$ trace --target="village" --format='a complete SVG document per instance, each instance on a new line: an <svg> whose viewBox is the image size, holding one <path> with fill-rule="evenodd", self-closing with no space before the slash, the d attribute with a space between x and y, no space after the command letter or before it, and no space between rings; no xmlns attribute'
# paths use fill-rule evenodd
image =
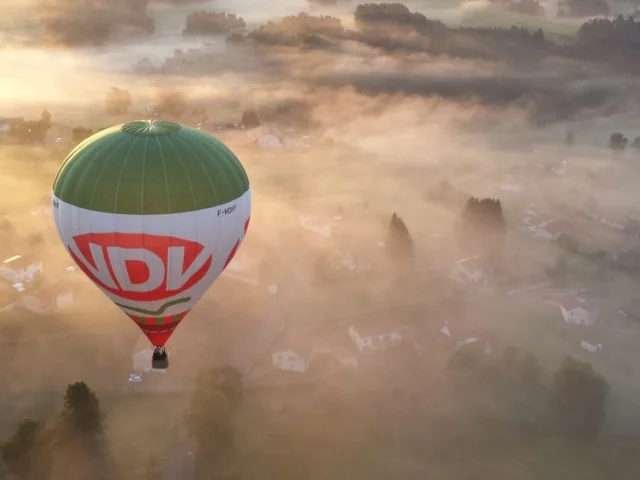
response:
<svg viewBox="0 0 640 480"><path fill-rule="evenodd" d="M415 305L387 303L381 308L344 314L337 312L322 320L302 322L287 320L287 312L295 309L291 302L292 294L303 304L306 293L300 290L303 282L289 278L286 269L270 278L262 275L250 242L234 259L218 282L234 285L233 289L262 290L274 306L262 316L253 318L254 325L239 345L234 345L225 360L245 373L246 378L263 381L277 371L303 375L317 364L332 362L347 370L357 372L363 355L411 349L417 357L439 349L444 358L459 349L477 348L485 355L491 355L517 342L491 320L487 320L478 304L493 304L494 308L507 310L516 303L530 307L529 317L541 315L556 325L549 331L562 338L569 352L580 350L592 360L594 355L619 367L624 363L619 348L608 339L613 328L628 330L633 326L633 315L625 305L616 305L585 284L561 285L550 275L516 283L500 281L480 255L449 260L426 266L416 266L419 276L448 282L455 308L443 309L433 318L424 318L428 309L421 311L419 298ZM4 284L2 314L22 309L41 315L73 309L83 283L70 259L67 265L53 270L33 252L27 253L6 252L0 271ZM386 248L383 228L378 238L371 238L371 248L336 244L335 237L347 220L341 216L316 215L301 211L293 222L309 242L327 242L328 256L333 277L346 277L356 281L375 274L378 259ZM177 368L163 381L151 368L152 349L141 333L131 353L131 368L128 379L129 388L141 389L192 388L193 376L179 370L181 349L177 349ZM529 204L521 214L521 223L513 226L513 235L524 235L540 245L556 244L564 232L559 227L563 222L542 212L535 204ZM594 213L591 220L602 228L614 230L624 245L637 236L633 221L622 223L606 221ZM24 214L39 220L33 223L52 229L51 209L44 199L41 205ZM404 310L413 307L413 313L393 314ZM306 285L305 289L323 288Z"/></svg>
<svg viewBox="0 0 640 480"><path fill-rule="evenodd" d="M493 193L504 201L508 235L502 271L496 271L484 256L449 248L452 234L447 229L425 232L413 220L407 221L416 246L413 279L415 293L409 294L386 280L376 287L369 279L385 276L386 267L379 264L387 249L386 226L378 222L364 240L355 243L340 234L352 221L342 210L331 213L309 205L294 207L285 222L294 234L280 230L280 235L296 237L290 251L297 251L297 259L271 270L262 266L266 246L249 239L181 330L185 333L167 346L175 362L165 375L151 369L152 348L141 333L134 342L116 346L129 359L127 370L113 386L130 390L192 390L196 374L191 367L197 355L210 347L186 346L232 328L233 314L223 315L202 335L196 334L225 288L248 295L246 302L267 306L242 321L244 331L220 349L217 361L235 366L250 381L261 383L283 379L276 374L303 375L328 363L355 374L367 368L366 357L410 352L418 358L436 352L443 362L457 351L472 350L487 356L498 356L510 346L532 353L550 364L569 354L597 364L603 369L627 371L633 367L633 347L627 344L638 318L632 294L626 296L615 290L611 296L601 288L606 282L593 282L580 272L603 269L620 276L631 275L621 269L640 244L640 224L629 215L614 213L589 197L575 205L556 205L528 192L536 190L529 170L512 172L493 179ZM3 289L0 317L24 310L40 316L74 311L82 297L96 293L70 259L47 261L47 240L34 249L3 249L3 262L0 267ZM188 123L242 149L294 151L301 158L313 151L311 137L318 137L313 147L324 148L322 135L257 119L255 112L245 110L239 122L212 122L202 109L195 109ZM22 239L37 233L49 237L54 233L50 200L47 196L27 211L13 213L3 220L9 225L24 217L35 232L20 231ZM439 185L426 199L454 222L472 186ZM345 280L350 286L359 285L373 299L346 312L329 299L331 289L338 290ZM61 152L82 140L68 127L52 123L42 145ZM530 166L546 179L568 177L577 163L570 159ZM588 230L589 238L606 237L605 248L593 255L581 253L575 239ZM26 122L22 119L0 119L1 142L12 143L11 129ZM158 117L162 108L154 103L143 107L145 116ZM313 310L302 322L297 312ZM323 283L308 279L317 277L319 264ZM292 271L306 268L305 279ZM419 293L420 285L431 291L429 295ZM267 297L255 303L255 296Z"/></svg>

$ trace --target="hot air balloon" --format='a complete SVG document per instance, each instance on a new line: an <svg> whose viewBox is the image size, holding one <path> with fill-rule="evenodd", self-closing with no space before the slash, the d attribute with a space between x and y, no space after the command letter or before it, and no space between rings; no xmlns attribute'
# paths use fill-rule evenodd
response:
<svg viewBox="0 0 640 480"><path fill-rule="evenodd" d="M168 368L168 358L165 345L176 328L230 262L244 239L250 219L251 193L247 174L236 156L218 140L196 129L164 120L142 120L109 128L95 134L76 146L63 163L54 180L52 201L54 222L65 248L81 270L127 315L137 324L155 347L151 366L155 369Z"/></svg>

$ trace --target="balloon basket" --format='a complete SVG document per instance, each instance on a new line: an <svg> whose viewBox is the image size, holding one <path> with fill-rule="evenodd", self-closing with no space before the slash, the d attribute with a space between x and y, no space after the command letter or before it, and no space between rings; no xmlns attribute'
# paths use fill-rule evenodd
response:
<svg viewBox="0 0 640 480"><path fill-rule="evenodd" d="M152 370L156 370L163 371L167 369L169 365L169 361L168 356L164 348L155 348L152 359Z"/></svg>

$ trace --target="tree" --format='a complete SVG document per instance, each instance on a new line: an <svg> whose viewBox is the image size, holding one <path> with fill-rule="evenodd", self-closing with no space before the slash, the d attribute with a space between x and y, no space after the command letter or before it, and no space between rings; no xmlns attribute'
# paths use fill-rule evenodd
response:
<svg viewBox="0 0 640 480"><path fill-rule="evenodd" d="M416 12L411 12L408 7L401 3L365 3L357 6L354 13L354 19L357 27L361 29L373 26L385 26L406 27L418 29L422 31L447 29L443 22L427 19L423 14Z"/></svg>
<svg viewBox="0 0 640 480"><path fill-rule="evenodd" d="M564 141L565 145L569 147L573 146L574 142L574 138L573 133L570 129L566 133Z"/></svg>
<svg viewBox="0 0 640 480"><path fill-rule="evenodd" d="M189 14L186 19L186 24L182 35L209 35L228 34L237 29L242 29L246 27L244 19L231 13L208 11L202 11Z"/></svg>
<svg viewBox="0 0 640 480"><path fill-rule="evenodd" d="M279 20L267 22L248 34L248 38L258 43L268 45L309 46L309 42L313 43L320 35L327 39L332 38L339 38L343 36L345 32L342 26L340 19L332 16L314 16L301 12L296 15L292 15L286 16Z"/></svg>
<svg viewBox="0 0 640 480"><path fill-rule="evenodd" d="M51 443L51 435L44 422L28 419L19 422L12 436L1 445L0 454L10 473L19 479L31 479L46 478L51 465L50 449Z"/></svg>
<svg viewBox="0 0 640 480"><path fill-rule="evenodd" d="M82 127L76 127L72 129L72 134L71 141L73 145L76 145L83 141L87 138L91 136L94 132L90 129Z"/></svg>
<svg viewBox="0 0 640 480"><path fill-rule="evenodd" d="M618 151L622 151L626 149L628 143L628 139L622 133L616 132L611 134L608 145L611 150Z"/></svg>
<svg viewBox="0 0 640 480"><path fill-rule="evenodd" d="M60 415L56 430L55 456L52 469L52 478L63 478L67 480L83 480L89 478L110 478L113 466L108 451L105 447L104 424L104 417L98 398L85 382L78 382L68 385L64 398L63 408Z"/></svg>
<svg viewBox="0 0 640 480"><path fill-rule="evenodd" d="M110 115L122 115L126 113L130 107L132 102L130 93L126 90L123 90L116 87L111 87L106 94L105 103L105 110Z"/></svg>
<svg viewBox="0 0 640 480"><path fill-rule="evenodd" d="M249 109L242 112L241 123L244 127L248 129L253 128L260 126L260 122L257 113L253 110Z"/></svg>
<svg viewBox="0 0 640 480"><path fill-rule="evenodd" d="M241 33L238 32L234 32L227 36L225 43L230 45L237 44L242 44L246 42L246 37Z"/></svg>
<svg viewBox="0 0 640 480"><path fill-rule="evenodd" d="M233 367L226 365L227 366L217 367L201 373L198 378L197 382L198 388L214 388L222 393L229 402L229 404L234 410L238 408L242 400L243 385L242 382L242 375L238 370Z"/></svg>
<svg viewBox="0 0 640 480"><path fill-rule="evenodd" d="M48 130L52 126L52 122L51 120L52 118L50 112L46 108L42 111L41 115L40 122L44 128Z"/></svg>
<svg viewBox="0 0 640 480"><path fill-rule="evenodd" d="M471 370L480 366L479 359L480 361L478 350L471 348L458 348L450 355L448 362L448 368L454 370Z"/></svg>
<svg viewBox="0 0 640 480"><path fill-rule="evenodd" d="M205 123L209 121L209 117L206 111L203 107L198 107L193 110L190 115L191 119L195 124L200 125Z"/></svg>
<svg viewBox="0 0 640 480"><path fill-rule="evenodd" d="M414 255L414 246L412 237L403 219L394 212L391 217L388 228L386 245L388 254L395 260L412 260Z"/></svg>
<svg viewBox="0 0 640 480"><path fill-rule="evenodd" d="M517 365L519 358L519 352L517 348L513 346L507 346L502 352L499 362L500 368L504 374L509 374L514 371Z"/></svg>
<svg viewBox="0 0 640 480"><path fill-rule="evenodd" d="M218 470L227 466L224 462L230 460L234 446L233 414L239 405L242 394L241 374L230 366L212 369L203 373L199 376L193 396L185 420L186 431L196 442L198 450L198 466L207 470Z"/></svg>
<svg viewBox="0 0 640 480"><path fill-rule="evenodd" d="M68 386L64 399L64 404L61 416L61 429L65 432L75 435L79 435L86 438L96 438L103 433L103 425L104 415L100 407L99 401L95 394L88 386L85 382L76 382Z"/></svg>
<svg viewBox="0 0 640 480"><path fill-rule="evenodd" d="M494 255L498 253L503 246L506 235L506 224L500 199L469 197L462 212L461 220L458 226L458 236L459 242L463 249L468 250L472 250L476 253Z"/></svg>
<svg viewBox="0 0 640 480"><path fill-rule="evenodd" d="M517 378L527 385L536 385L540 382L541 368L538 358L534 355L530 353L526 353L520 360L517 365Z"/></svg>
<svg viewBox="0 0 640 480"><path fill-rule="evenodd" d="M640 151L640 136L637 137L636 136L631 144L631 147L636 150Z"/></svg>
<svg viewBox="0 0 640 480"><path fill-rule="evenodd" d="M162 466L160 462L156 456L150 456L147 460L145 470L146 470L144 476L145 480L154 480L163 477L163 471Z"/></svg>
<svg viewBox="0 0 640 480"><path fill-rule="evenodd" d="M181 92L173 91L164 91L160 93L156 107L156 112L162 116L178 119L187 111L187 105L185 97Z"/></svg>
<svg viewBox="0 0 640 480"><path fill-rule="evenodd" d="M589 438L598 434L605 420L605 413L606 401L610 388L605 379L596 372L591 364L567 357L563 361L554 376L552 388L552 402L559 424L570 434L585 438Z"/></svg>
<svg viewBox="0 0 640 480"><path fill-rule="evenodd" d="M39 120L38 121L32 120L28 120L30 121L16 122L8 134L19 141L27 143L44 142L48 128L44 123Z"/></svg>

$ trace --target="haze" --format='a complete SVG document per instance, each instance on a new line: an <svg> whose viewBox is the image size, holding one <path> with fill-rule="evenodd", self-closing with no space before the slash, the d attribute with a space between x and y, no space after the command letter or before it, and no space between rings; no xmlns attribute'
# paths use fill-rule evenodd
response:
<svg viewBox="0 0 640 480"><path fill-rule="evenodd" d="M4 262L0 275L8 281L0 294L0 393L3 478L60 480L64 478L269 479L476 479L635 478L638 467L640 383L639 225L640 137L640 26L633 1L438 1L360 7L356 0L218 0L203 2L172 0L24 0L3 5L0 23L0 207L3 260L20 255L26 266L43 265L31 286ZM142 118L162 118L190 125L221 139L239 158L250 178L253 195L251 226L238 255L168 341L171 365L165 373L150 371L147 340L133 323L73 265L57 235L50 213L51 186L59 165L76 144L100 129ZM105 428L85 443L80 433L65 447L56 442L66 388L84 381L100 402ZM184 32L188 16L203 11L232 14L245 21L219 16L197 31ZM16 425L25 418L41 422L34 441L16 441ZM241 401L217 379L241 378Z"/></svg>

